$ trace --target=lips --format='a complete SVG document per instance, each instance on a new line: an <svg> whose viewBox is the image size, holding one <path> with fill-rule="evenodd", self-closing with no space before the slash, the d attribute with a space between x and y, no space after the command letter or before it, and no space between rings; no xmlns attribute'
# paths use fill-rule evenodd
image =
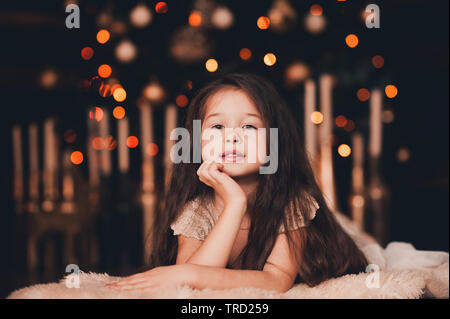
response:
<svg viewBox="0 0 450 319"><path fill-rule="evenodd" d="M236 162L244 158L245 156L244 154L236 150L231 150L223 152L222 157L222 159L224 159L227 161Z"/></svg>

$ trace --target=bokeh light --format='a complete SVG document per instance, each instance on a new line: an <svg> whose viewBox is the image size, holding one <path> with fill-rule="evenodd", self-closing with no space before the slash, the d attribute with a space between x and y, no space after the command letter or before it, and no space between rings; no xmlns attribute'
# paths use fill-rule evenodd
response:
<svg viewBox="0 0 450 319"><path fill-rule="evenodd" d="M347 122L347 118L345 116L341 115L340 115L338 116L337 116L335 120L336 126L341 127L341 128L346 126Z"/></svg>
<svg viewBox="0 0 450 319"><path fill-rule="evenodd" d="M124 88L120 87L116 89L115 89L113 93L113 95L114 99L118 102L122 102L126 99L127 95L127 94Z"/></svg>
<svg viewBox="0 0 450 319"><path fill-rule="evenodd" d="M241 49L239 54L241 59L244 60L249 60L252 56L252 51L250 49L246 48L243 48Z"/></svg>
<svg viewBox="0 0 450 319"><path fill-rule="evenodd" d="M110 34L108 30L104 29L98 31L96 37L97 41L101 44L105 44L110 38Z"/></svg>
<svg viewBox="0 0 450 319"><path fill-rule="evenodd" d="M179 107L183 107L187 106L187 105L189 101L186 95L182 94L181 94L179 95L178 95L176 99L176 103Z"/></svg>
<svg viewBox="0 0 450 319"><path fill-rule="evenodd" d="M136 148L138 146L139 142L138 138L135 136L130 136L128 137L126 142L128 147L131 148Z"/></svg>
<svg viewBox="0 0 450 319"><path fill-rule="evenodd" d="M101 150L105 147L105 143L104 140L100 137L96 137L92 139L92 147L96 150Z"/></svg>
<svg viewBox="0 0 450 319"><path fill-rule="evenodd" d="M94 50L90 47L84 47L81 51L81 57L85 60L89 60L93 57L94 53Z"/></svg>
<svg viewBox="0 0 450 319"><path fill-rule="evenodd" d="M345 41L347 45L351 48L355 48L358 45L359 41L358 37L354 34L350 34L346 36Z"/></svg>
<svg viewBox="0 0 450 319"><path fill-rule="evenodd" d="M212 59L208 59L205 64L206 68L209 72L213 72L217 71L218 67L218 62L214 59L210 58Z"/></svg>
<svg viewBox="0 0 450 319"><path fill-rule="evenodd" d="M345 144L341 144L338 148L338 152L341 157L346 157L350 156L351 152L351 149L349 145Z"/></svg>
<svg viewBox="0 0 450 319"><path fill-rule="evenodd" d="M155 6L155 11L159 14L164 14L168 12L168 6L166 2L158 2Z"/></svg>
<svg viewBox="0 0 450 319"><path fill-rule="evenodd" d="M368 101L370 97L370 93L368 89L364 88L362 88L357 91L357 96L358 100L362 101L363 102Z"/></svg>
<svg viewBox="0 0 450 319"><path fill-rule="evenodd" d="M97 122L100 122L102 119L104 114L103 110L99 107L95 107L95 111L94 118Z"/></svg>
<svg viewBox="0 0 450 319"><path fill-rule="evenodd" d="M321 16L323 12L322 6L318 4L314 4L310 7L310 11L311 15L316 16Z"/></svg>
<svg viewBox="0 0 450 319"><path fill-rule="evenodd" d="M350 132L354 130L355 128L355 122L353 120L349 120L348 118L347 123L344 128L345 131Z"/></svg>
<svg viewBox="0 0 450 319"><path fill-rule="evenodd" d="M98 73L100 77L104 78L108 78L112 73L112 68L107 64L103 64L98 67Z"/></svg>
<svg viewBox="0 0 450 319"><path fill-rule="evenodd" d="M71 153L71 162L76 165L78 165L82 163L83 161L83 156L82 152L78 151L75 151Z"/></svg>
<svg viewBox="0 0 450 319"><path fill-rule="evenodd" d="M382 119L384 123L388 123L388 124L393 122L394 120L394 114L392 110L384 110L382 114Z"/></svg>
<svg viewBox="0 0 450 319"><path fill-rule="evenodd" d="M271 53L267 53L264 57L264 63L268 66L272 66L276 63L277 59L275 55L276 54Z"/></svg>
<svg viewBox="0 0 450 319"><path fill-rule="evenodd" d="M64 139L66 143L71 143L75 142L77 136L74 130L70 129L64 133Z"/></svg>
<svg viewBox="0 0 450 319"><path fill-rule="evenodd" d="M323 122L323 115L322 113L318 111L313 111L315 112L312 112L310 117L311 121L315 124L319 124Z"/></svg>
<svg viewBox="0 0 450 319"><path fill-rule="evenodd" d="M113 116L117 119L122 119L125 115L125 109L121 106L116 106L113 110Z"/></svg>
<svg viewBox="0 0 450 319"><path fill-rule="evenodd" d="M154 143L151 143L147 145L146 150L148 155L152 156L156 156L158 154L159 150L158 145Z"/></svg>
<svg viewBox="0 0 450 319"><path fill-rule="evenodd" d="M385 92L387 97L390 98L395 98L397 96L398 92L398 90L396 86L391 84L385 87Z"/></svg>
<svg viewBox="0 0 450 319"><path fill-rule="evenodd" d="M202 16L200 12L198 11L192 11L189 16L188 21L190 26L196 27L200 26L202 23Z"/></svg>
<svg viewBox="0 0 450 319"><path fill-rule="evenodd" d="M371 61L372 61L373 66L378 69L383 67L384 65L384 58L382 56L378 55L374 56L373 56Z"/></svg>
<svg viewBox="0 0 450 319"><path fill-rule="evenodd" d="M259 29L264 30L268 29L270 26L270 19L266 16L262 16L257 19L257 25Z"/></svg>

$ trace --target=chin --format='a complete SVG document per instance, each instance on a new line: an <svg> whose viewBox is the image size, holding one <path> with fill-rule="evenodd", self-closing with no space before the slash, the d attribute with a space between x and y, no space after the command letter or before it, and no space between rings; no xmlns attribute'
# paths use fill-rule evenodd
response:
<svg viewBox="0 0 450 319"><path fill-rule="evenodd" d="M252 174L259 171L259 166L257 166L245 163L224 163L224 169L222 170L230 176L234 177L238 177L247 175Z"/></svg>

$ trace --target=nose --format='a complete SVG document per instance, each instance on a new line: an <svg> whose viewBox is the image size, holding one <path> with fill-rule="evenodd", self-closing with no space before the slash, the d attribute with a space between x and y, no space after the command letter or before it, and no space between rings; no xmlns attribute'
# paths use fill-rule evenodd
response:
<svg viewBox="0 0 450 319"><path fill-rule="evenodd" d="M234 129L226 136L226 139L225 139L227 143L234 142L232 143L237 143L239 142L239 138L238 133L237 135Z"/></svg>

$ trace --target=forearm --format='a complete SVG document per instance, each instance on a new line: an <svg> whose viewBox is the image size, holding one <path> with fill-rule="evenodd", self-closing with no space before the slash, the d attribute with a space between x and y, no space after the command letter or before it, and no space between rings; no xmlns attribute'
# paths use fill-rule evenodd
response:
<svg viewBox="0 0 450 319"><path fill-rule="evenodd" d="M193 268L193 276L188 284L193 288L200 289L208 288L217 290L244 287L250 287L276 291L280 293L287 291L290 287L286 287L285 282L280 280L272 273L267 271L253 270L244 270L230 269L218 267L199 265L191 265Z"/></svg>
<svg viewBox="0 0 450 319"><path fill-rule="evenodd" d="M226 267L228 260L242 221L245 211L245 206L241 205L234 205L232 206L226 206L220 215L218 220L211 231L197 250L186 262L194 264L221 267Z"/></svg>

